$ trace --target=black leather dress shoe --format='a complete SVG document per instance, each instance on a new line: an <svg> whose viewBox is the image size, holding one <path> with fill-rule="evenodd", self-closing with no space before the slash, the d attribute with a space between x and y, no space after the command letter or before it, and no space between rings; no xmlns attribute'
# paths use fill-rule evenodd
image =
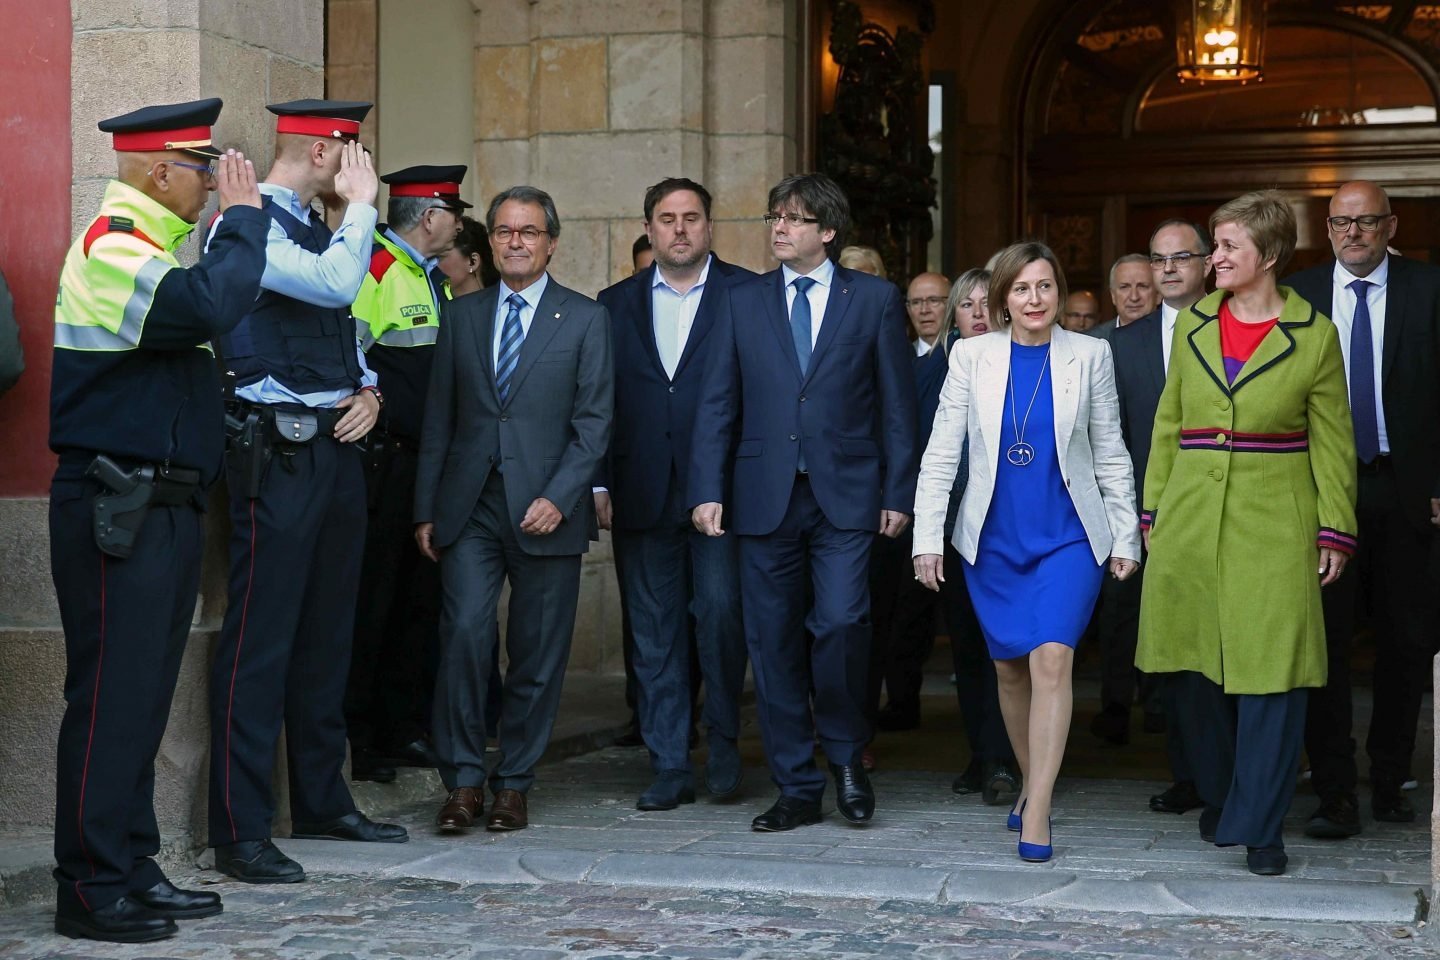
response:
<svg viewBox="0 0 1440 960"><path fill-rule="evenodd" d="M1404 823L1414 822L1416 818L1416 810L1400 789L1385 789L1377 786L1372 788L1372 814L1375 820L1381 822Z"/></svg>
<svg viewBox="0 0 1440 960"><path fill-rule="evenodd" d="M798 827L820 823L822 816L819 801L810 801L782 795L770 809L755 818L752 822L752 829L761 832L782 832L792 830Z"/></svg>
<svg viewBox="0 0 1440 960"><path fill-rule="evenodd" d="M57 908L54 925L57 933L67 937L122 943L137 943L155 941L173 936L179 929L172 917L162 915L127 897L123 897L92 912L62 906Z"/></svg>
<svg viewBox="0 0 1440 960"><path fill-rule="evenodd" d="M408 841L408 831L398 824L374 822L357 810L332 821L318 823L303 823L297 822L293 825L291 837L297 839L323 839L356 842L372 842L399 843Z"/></svg>
<svg viewBox="0 0 1440 960"><path fill-rule="evenodd" d="M1199 796L1193 781L1179 781L1164 791L1149 798L1149 808L1155 812L1179 814L1204 806L1204 802Z"/></svg>
<svg viewBox="0 0 1440 960"><path fill-rule="evenodd" d="M218 871L242 882L255 883L295 883L305 880L304 871L300 864L284 854L268 839L239 842L215 847L215 866Z"/></svg>
<svg viewBox="0 0 1440 960"><path fill-rule="evenodd" d="M873 817L875 805L874 793L870 781L861 764L855 763L848 765L831 764L830 769L835 778L837 792L836 803L837 809L846 820L852 823L866 823Z"/></svg>
<svg viewBox="0 0 1440 960"><path fill-rule="evenodd" d="M384 759L397 767L431 768L436 766L435 756L429 743L423 738L418 738L410 742L398 747L383 750Z"/></svg>
<svg viewBox="0 0 1440 960"><path fill-rule="evenodd" d="M661 770L652 785L641 794L636 805L637 809L643 811L662 811L676 809L679 805L693 803L696 799L690 772L682 770Z"/></svg>
<svg viewBox="0 0 1440 960"><path fill-rule="evenodd" d="M1284 874L1288 863L1288 857L1282 848L1263 848L1247 847L1247 866L1251 873L1260 876L1278 876Z"/></svg>
<svg viewBox="0 0 1440 960"><path fill-rule="evenodd" d="M1221 808L1205 806L1199 817L1198 824L1199 833L1203 841L1209 843L1215 843L1216 833L1222 812Z"/></svg>
<svg viewBox="0 0 1440 960"><path fill-rule="evenodd" d="M958 795L965 795L982 792L984 784L983 773L980 761L973 758L963 772L952 781L952 792Z"/></svg>
<svg viewBox="0 0 1440 960"><path fill-rule="evenodd" d="M709 756L707 760L705 775L706 785L714 800L730 800L739 793L743 774L743 767L736 743L712 732L709 737Z"/></svg>
<svg viewBox="0 0 1440 960"><path fill-rule="evenodd" d="M147 890L132 893L131 897L142 905L157 913L178 919L196 919L219 914L223 909L220 895L214 892L181 890L165 879Z"/></svg>
<svg viewBox="0 0 1440 960"><path fill-rule="evenodd" d="M1309 837L1325 839L1344 839L1358 835L1362 829L1357 803L1354 797L1342 793L1322 798L1319 806L1307 821L1304 833Z"/></svg>
<svg viewBox="0 0 1440 960"><path fill-rule="evenodd" d="M982 802L987 805L1012 804L1018 796L1021 785L1019 775L1005 763L994 763L987 769L982 790Z"/></svg>

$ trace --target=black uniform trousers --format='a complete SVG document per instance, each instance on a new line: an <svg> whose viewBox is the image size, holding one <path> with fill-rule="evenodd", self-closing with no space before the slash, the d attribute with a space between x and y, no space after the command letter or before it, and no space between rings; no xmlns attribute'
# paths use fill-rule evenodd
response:
<svg viewBox="0 0 1440 960"><path fill-rule="evenodd" d="M1374 706L1367 743L1372 784L1392 792L1410 777L1418 720L1440 634L1440 590L1434 556L1437 535L1433 527L1422 530L1406 516L1408 506L1399 495L1388 456L1369 464L1358 463L1358 550L1343 577L1322 592L1330 669L1326 686L1312 693L1305 743L1312 769L1312 783L1318 795L1355 794L1357 774L1352 726L1352 694L1349 662L1362 590L1370 591L1376 649L1373 684Z"/></svg>
<svg viewBox="0 0 1440 960"><path fill-rule="evenodd" d="M366 502L360 450L319 435L304 446L280 445L268 466L258 499L247 499L231 462L229 466L231 522L229 603L211 672L211 760L209 829L211 845L269 838L275 810L271 779L282 722L286 733L292 820L314 824L342 817L356 810L342 772L347 750L343 703L348 674L359 575L366 528Z"/></svg>
<svg viewBox="0 0 1440 960"><path fill-rule="evenodd" d="M872 639L866 702L868 718L873 725L879 710L882 686L892 707L918 711L925 663L934 647L937 595L915 580L912 557L913 533L909 526L899 537L891 538L876 534L871 548L869 583L871 599Z"/></svg>
<svg viewBox="0 0 1440 960"><path fill-rule="evenodd" d="M984 764L1003 763L1015 769L1015 758L999 706L996 670L990 655L965 582L963 558L947 540L944 549L944 580L941 584L940 597L951 646L953 667L956 677L956 692L965 727L971 758Z"/></svg>
<svg viewBox="0 0 1440 960"><path fill-rule="evenodd" d="M58 740L55 834L56 879L61 907L95 910L165 879L153 858L160 848L160 835L153 807L154 762L164 732L197 597L203 540L202 515L194 506L152 506L137 536L132 556L123 560L101 554L93 539L92 499L101 489L89 480L57 481L52 485L49 518L52 573L64 628L66 652L65 709Z"/></svg>
<svg viewBox="0 0 1440 960"><path fill-rule="evenodd" d="M351 745L384 754L387 748L401 747L428 735L438 656L440 585L438 565L421 555L414 539L413 509L417 456L414 446L391 437L376 440L385 445L376 459L367 464L366 479L370 509L356 608L354 642L344 708Z"/></svg>

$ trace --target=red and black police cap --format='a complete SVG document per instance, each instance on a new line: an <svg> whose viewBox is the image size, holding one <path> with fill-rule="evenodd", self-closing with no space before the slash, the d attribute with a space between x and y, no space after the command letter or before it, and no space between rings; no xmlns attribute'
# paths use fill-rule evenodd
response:
<svg viewBox="0 0 1440 960"><path fill-rule="evenodd" d="M448 206L465 209L473 206L460 197L459 190L467 170L465 165L442 166L432 165L419 165L410 167L381 176L380 180L388 185L390 198L407 197L435 198Z"/></svg>
<svg viewBox="0 0 1440 960"><path fill-rule="evenodd" d="M267 105L267 109L278 116L276 133L350 140L358 140L361 124L373 105L369 102L310 99L303 99Z"/></svg>
<svg viewBox="0 0 1440 960"><path fill-rule="evenodd" d="M220 98L208 98L184 103L153 105L100 121L97 128L113 135L113 149L119 152L157 152L177 150L212 159L220 156L220 152L212 143L211 128L217 120L223 104Z"/></svg>

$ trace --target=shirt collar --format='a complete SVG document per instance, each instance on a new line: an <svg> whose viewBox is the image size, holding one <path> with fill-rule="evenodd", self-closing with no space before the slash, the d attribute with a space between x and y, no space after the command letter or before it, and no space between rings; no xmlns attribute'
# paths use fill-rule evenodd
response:
<svg viewBox="0 0 1440 960"><path fill-rule="evenodd" d="M828 288L833 280L835 268L834 262L827 258L821 264L808 274L803 275L815 280L820 286ZM796 279L802 275L795 271L787 264L782 264L782 275L784 282L787 287Z"/></svg>
<svg viewBox="0 0 1440 960"><path fill-rule="evenodd" d="M1163 301L1161 303L1161 319L1163 324L1168 327L1174 326L1177 321L1179 311Z"/></svg>
<svg viewBox="0 0 1440 960"><path fill-rule="evenodd" d="M427 274L438 262L438 258L423 258L418 251L395 231L387 225L383 231L384 236L402 251Z"/></svg>
<svg viewBox="0 0 1440 960"><path fill-rule="evenodd" d="M1336 285L1348 288L1355 280L1363 279L1377 287L1385 287L1388 282L1389 255L1387 254L1378 266L1366 277L1357 277L1350 272L1337 260L1334 266L1334 281Z"/></svg>
<svg viewBox="0 0 1440 960"><path fill-rule="evenodd" d="M498 304L503 306L512 293L518 292L532 311L537 310L541 298L548 284L548 271L536 281L521 291L514 291L504 279L500 280L498 295Z"/></svg>
<svg viewBox="0 0 1440 960"><path fill-rule="evenodd" d="M679 296L684 296L665 280L657 263L653 271L652 282L652 289L664 287ZM707 256L698 279L690 289L692 291L703 287L708 278L708 272L713 261L713 254Z"/></svg>
<svg viewBox="0 0 1440 960"><path fill-rule="evenodd" d="M311 218L311 209L307 206L301 204L298 195L295 191L280 185L262 182L258 186L261 193L271 197L274 201L281 205L298 220L308 225Z"/></svg>

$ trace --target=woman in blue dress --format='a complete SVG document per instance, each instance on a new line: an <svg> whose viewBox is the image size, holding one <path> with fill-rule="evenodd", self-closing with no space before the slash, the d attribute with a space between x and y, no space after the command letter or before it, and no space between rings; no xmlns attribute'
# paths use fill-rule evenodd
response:
<svg viewBox="0 0 1440 960"><path fill-rule="evenodd" d="M951 352L949 370L922 466L917 494L914 549L916 578L935 590L943 578L944 512L963 442L969 436L968 479L952 543L965 561L965 577L998 677L1001 707L1025 785L1006 823L1021 834L1018 851L1022 859L1043 863L1052 855L1050 808L1071 719L1073 650L1089 619L1105 572L1124 580L1137 570L1140 550L1131 465L1121 432L1112 358L1106 341L1064 331L1055 324L1066 293L1063 271L1049 248L1031 241L1007 248L996 260L989 294L991 311L1003 329L959 343Z"/></svg>

